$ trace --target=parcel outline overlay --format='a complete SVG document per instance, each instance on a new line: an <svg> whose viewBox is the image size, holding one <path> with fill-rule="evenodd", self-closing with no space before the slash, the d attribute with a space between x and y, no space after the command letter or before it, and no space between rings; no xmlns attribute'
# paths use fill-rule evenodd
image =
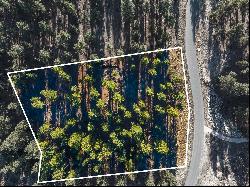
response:
<svg viewBox="0 0 250 187"><path fill-rule="evenodd" d="M23 70L10 72L7 73L9 80L14 90L16 96L23 112L27 122L30 128L40 153L39 167L38 174L38 179L37 183L57 182L62 181L72 180L79 179L90 178L108 176L138 173L142 172L157 171L161 170L174 169L183 168L187 167L187 161L188 139L189 132L190 114L190 106L187 81L185 70L185 66L183 58L182 48L180 47L173 47L175 48L160 49L152 51L149 51L137 53L118 56L103 58L92 60L83 61L65 64L61 64L57 65L43 67L30 69ZM94 62L102 61L106 61L114 59L122 58L131 57L138 55L143 55L153 53L170 51L171 50L180 50L181 54L181 64L183 72L183 77L185 85L185 89L187 109L188 114L187 115L187 122L186 137L185 156L185 160L183 165L176 167L168 167L156 169L143 170L137 171L122 172L106 174L97 175L93 175L81 177L64 178L60 179L50 180L41 180L40 177L42 165L43 152L39 144L39 142L33 129L29 119L25 111L25 109L17 92L15 85L11 77L11 75L22 73L31 72L39 70L48 69L73 65L82 64L86 64Z"/></svg>

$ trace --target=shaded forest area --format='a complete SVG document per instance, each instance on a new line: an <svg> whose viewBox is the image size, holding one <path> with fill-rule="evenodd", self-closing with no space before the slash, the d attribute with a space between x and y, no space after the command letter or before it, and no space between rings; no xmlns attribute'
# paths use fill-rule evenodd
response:
<svg viewBox="0 0 250 187"><path fill-rule="evenodd" d="M232 120L235 126L245 135L249 136L249 0L224 0L219 2L215 1L212 2L212 11L209 19L210 23L210 27L209 29L211 38L209 40L209 49L212 55L210 61L210 66L212 70L213 82L217 92L223 101L223 105L222 112L225 117Z"/></svg>
<svg viewBox="0 0 250 187"><path fill-rule="evenodd" d="M187 120L187 108L185 86L180 49L157 52L141 55L137 55L101 61L90 62L86 64L80 64L33 71L12 75L26 113L43 152L43 157L41 168L40 181L95 175L136 171L182 166L185 164ZM79 72L82 68L84 76L79 80Z"/></svg>
<svg viewBox="0 0 250 187"><path fill-rule="evenodd" d="M200 70L200 74L202 78L205 102L208 106L207 113L207 125L215 131L229 137L247 137L249 133L249 38L249 0L192 0L192 18L194 29L194 34L196 38L197 56L199 60ZM207 184L218 185L249 185L249 143L235 143L222 140L213 134L206 135L205 149L207 149L208 153L203 162L201 175L198 183L201 185Z"/></svg>
<svg viewBox="0 0 250 187"><path fill-rule="evenodd" d="M92 0L66 1L54 0L50 1L36 0L29 1L25 0L18 1L2 0L0 2L0 74L1 78L0 89L0 134L0 175L1 185L15 185L34 184L37 179L39 153L35 144L33 138L7 78L7 72L17 70L56 64L73 62L81 60L141 51L152 50L158 48L164 48L177 38L179 26L179 8L182 1L175 0L171 1L165 0L122 0ZM124 176L96 179L89 179L76 181L73 183L82 185L99 184L125 184L129 185L136 184L175 184L175 178L173 174L167 171L146 173Z"/></svg>
<svg viewBox="0 0 250 187"><path fill-rule="evenodd" d="M194 29L194 33L198 44L203 38L197 35L200 28L207 26L208 32L208 38L203 40L208 40L208 53L203 57L206 62L208 58L208 68L210 73L210 77L212 81L212 86L223 102L223 107L221 107L221 112L225 118L233 122L234 126L245 135L249 135L249 0L215 0L205 1L191 0L192 10L192 21ZM208 18L206 18L206 14L209 14Z"/></svg>

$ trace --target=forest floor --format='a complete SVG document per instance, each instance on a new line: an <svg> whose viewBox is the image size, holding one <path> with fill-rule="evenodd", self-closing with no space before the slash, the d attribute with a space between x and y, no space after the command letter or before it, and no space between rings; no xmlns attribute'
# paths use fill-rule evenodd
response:
<svg viewBox="0 0 250 187"><path fill-rule="evenodd" d="M185 107L183 110L183 111L178 118L176 130L177 142L177 148L178 146L177 153L177 165L178 167L183 166L185 165L186 157L186 150L187 136L187 132L189 123L188 118L188 107L187 102L184 103ZM178 74L184 78L182 63L181 56L182 55L180 51L176 50L170 50L170 62L174 62L169 64L171 65L170 66L169 69L176 72Z"/></svg>
<svg viewBox="0 0 250 187"><path fill-rule="evenodd" d="M211 134L207 134L205 137L204 151L201 163L201 170L198 185L249 185L248 180L249 164L248 166L249 159L248 148L248 143L240 143L242 144L231 143L220 139ZM201 7L200 6L198 19L194 20L196 27L195 39L196 37L197 58L199 65L204 98L205 110L206 126L216 132L224 135L225 136L237 138L242 138L243 136L235 127L232 122L226 119L221 115L220 110L222 103L220 99L216 94L211 83L211 75L210 77L211 64L209 64L210 55L209 48L209 15L211 10L210 1L205 1L205 6Z"/></svg>
<svg viewBox="0 0 250 187"><path fill-rule="evenodd" d="M202 167L198 183L198 185L211 185L215 186L217 185L241 186L241 185L245 186L249 185L248 179L249 157L245 150L248 149L249 143L239 143L241 144L227 142L220 139L210 134L206 134L206 140L204 148L204 153L203 158L201 163Z"/></svg>

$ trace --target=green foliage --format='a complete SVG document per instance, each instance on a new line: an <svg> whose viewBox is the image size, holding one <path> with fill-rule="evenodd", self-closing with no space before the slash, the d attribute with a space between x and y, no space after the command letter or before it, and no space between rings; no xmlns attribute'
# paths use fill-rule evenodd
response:
<svg viewBox="0 0 250 187"><path fill-rule="evenodd" d="M57 66L59 67L54 67L52 68L54 72L58 74L60 78L66 81L70 81L71 77L62 69L64 68Z"/></svg>
<svg viewBox="0 0 250 187"><path fill-rule="evenodd" d="M74 49L80 53L84 52L83 51L86 47L86 43L83 41L77 41L79 42L74 45Z"/></svg>
<svg viewBox="0 0 250 187"><path fill-rule="evenodd" d="M18 29L22 32L30 30L29 29L29 25L26 23L22 21L18 22L16 22L16 25Z"/></svg>
<svg viewBox="0 0 250 187"><path fill-rule="evenodd" d="M98 99L96 106L100 109L103 109L105 107L105 103L102 99Z"/></svg>
<svg viewBox="0 0 250 187"><path fill-rule="evenodd" d="M60 66L52 68L53 74L47 69L46 76L42 73L43 78L49 78L42 83L40 73L26 73L25 79L13 78L13 82L18 86L18 93L22 98L26 98L26 94L31 97L30 102L33 108L42 109L31 113L31 124L35 125L35 133L38 137L39 145L43 151L43 159L40 179L58 179L78 177L85 171L90 171L94 174L106 173L117 168L110 168L111 162L129 172L137 169L138 159L142 156L149 155L153 152L155 145L147 140L148 133L151 133L155 115L154 108L159 98L162 108L165 108L165 90L156 94L158 82L153 78L164 61L160 62L161 58L145 54L141 60L141 66L133 59L128 67L128 72L118 68L111 68L112 72L107 71L108 77L96 74L98 68L105 71L99 73L106 73L106 69L101 66L101 61L86 64L87 72L82 82L79 69L73 69ZM114 49L117 55L127 53L131 50L140 51L152 48L146 45L151 42L147 32L142 35L140 15L144 15L147 23L152 10L161 17L170 20L171 10L165 6L165 1L157 2L154 8L148 1L136 1L126 0L113 4L108 2L107 7L112 4L111 8L115 10L117 28L113 30L115 47L112 42L108 47L98 34L105 15L103 11L103 5L100 0L92 1L86 6L79 6L79 2L66 0L62 1L4 1L0 1L0 11L3 15L0 24L0 54L4 67L7 63L7 69L2 67L2 71L8 71L59 64L63 64L84 59L97 59L99 55L106 55L107 49L110 54L114 54ZM8 109L0 119L1 132L0 147L4 167L0 170L4 172L3 184L13 183L14 185L27 184L31 185L37 181L36 177L39 167L39 153L35 154L35 144L28 144L32 138L27 124L20 124L15 128L16 120L20 119L20 112L14 110L19 109L13 104L3 103L2 108ZM141 75L139 85L141 95L136 98L137 90L132 86L125 89L121 88L122 84L126 83L126 75L131 76L132 83L136 82L135 78L140 70ZM126 26L124 40L128 41L128 51L124 45L124 41L119 39L119 29L122 25ZM160 28L157 33L153 39L157 47L161 47L157 39L158 36L166 43ZM109 90L109 98L101 99L101 85ZM1 92L3 98L9 94L9 88L0 83ZM119 62L111 65L120 67L120 63L126 69L127 60L118 59ZM132 94L125 98L124 93L129 93L131 89ZM47 119L47 115L51 115L49 122L41 121ZM24 176L28 176L30 180L22 180ZM96 100L89 103L89 97ZM121 181L128 186L126 179ZM77 73L70 77L71 72ZM81 28L81 25L87 25L87 27ZM66 185L76 184L67 182ZM104 80L110 76L111 80ZM145 96L145 88L148 88ZM83 87L78 86L81 82ZM89 11L84 10L91 7Z"/></svg>
<svg viewBox="0 0 250 187"><path fill-rule="evenodd" d="M72 118L68 120L67 119L66 126L75 126L75 125L77 121L75 119Z"/></svg>
<svg viewBox="0 0 250 187"><path fill-rule="evenodd" d="M45 5L40 1L42 0L36 0L38 1L34 1L33 6L34 10L38 11L42 13L46 12L46 8Z"/></svg>
<svg viewBox="0 0 250 187"><path fill-rule="evenodd" d="M46 135L50 130L51 128L51 124L47 122L48 123L44 123L39 129L39 130L41 133Z"/></svg>
<svg viewBox="0 0 250 187"><path fill-rule="evenodd" d="M45 104L42 102L40 97L33 97L30 99L32 107L39 109L42 109L43 108Z"/></svg>
<svg viewBox="0 0 250 187"><path fill-rule="evenodd" d="M147 120L145 121L149 120L151 116L150 115L148 111L143 111L141 114L141 118Z"/></svg>
<svg viewBox="0 0 250 187"><path fill-rule="evenodd" d="M72 102L73 106L79 106L79 105L81 102L81 95L80 91L77 86L72 86L71 88L71 92L72 92L70 96L69 97L70 101Z"/></svg>
<svg viewBox="0 0 250 187"><path fill-rule="evenodd" d="M125 129L123 129L121 133L122 136L131 138L132 136L132 132L129 131Z"/></svg>
<svg viewBox="0 0 250 187"><path fill-rule="evenodd" d="M128 159L130 160L126 160L125 165L126 171L133 171L134 169L134 164L132 159Z"/></svg>
<svg viewBox="0 0 250 187"><path fill-rule="evenodd" d="M221 92L223 92L223 95L227 97L233 97L248 96L249 94L249 84L245 83L241 83L237 82L237 77L236 79L237 74L235 72L231 72L227 75L223 76L223 75L219 77L219 83Z"/></svg>
<svg viewBox="0 0 250 187"><path fill-rule="evenodd" d="M52 175L53 179L59 179L59 180L64 178L65 174L64 169L62 168L58 169L56 169L53 173Z"/></svg>
<svg viewBox="0 0 250 187"><path fill-rule="evenodd" d="M247 113L249 110L249 49L249 36L248 34L249 30L246 26L249 19L245 19L249 13L249 0L230 0L225 1L220 1L217 6L214 7L210 16L210 20L213 32L215 34L214 39L217 45L224 45L221 52L223 57L220 61L216 62L218 65L216 71L219 70L213 82L217 92L218 96L220 96L223 102L221 110L225 118L230 120L244 133L249 133L248 127L249 121L249 114ZM239 112L241 109L241 115Z"/></svg>
<svg viewBox="0 0 250 187"><path fill-rule="evenodd" d="M158 142L155 149L158 153L163 154L167 154L169 150L167 143L164 141L162 140Z"/></svg>
<svg viewBox="0 0 250 187"><path fill-rule="evenodd" d="M51 30L50 26L48 22L41 20L43 21L40 21L38 22L39 28L40 29L42 33L47 33L51 31Z"/></svg>
<svg viewBox="0 0 250 187"><path fill-rule="evenodd" d="M122 8L121 6L122 10L122 14L125 19L126 19L125 22L129 22L133 15L133 3L132 5L131 0L126 0L122 1Z"/></svg>
<svg viewBox="0 0 250 187"><path fill-rule="evenodd" d="M97 79L94 75L96 64L91 67L86 66L87 71L84 80L84 85L80 91L80 86L76 85L71 85L79 83L79 77L69 76L61 66L52 69L64 84L60 88L65 87L65 92L60 89L60 96L66 98L65 103L58 102L59 92L50 89L41 91L40 94L46 98L46 105L51 104L47 101L56 102L50 107L65 105L66 114L62 119L60 116L60 125L55 126L52 122L43 124L39 130L41 140L40 145L45 152L44 158L48 161L44 166L47 170L49 176L54 177L67 177L71 174L74 175L81 170L73 170L75 163L81 165L85 169L97 174L102 171L107 172L111 169L111 162L119 162L125 171L133 171L141 158L146 159L154 153L158 153L162 159L168 152L167 143L159 138L165 136L165 132L161 132L161 121L165 120L167 115L178 118L179 112L176 105L182 97L181 92L175 84L169 84L164 80L157 82L154 78L146 76L146 81L142 91L145 94L129 105L125 100L124 91L120 89L120 72L116 70L108 72L112 75ZM149 58L145 57L142 61L147 65L152 66L162 65L158 58ZM101 92L104 86L109 92L109 96L102 101ZM63 156L66 154L74 154L72 158L74 165L70 159L68 167L63 163L69 160ZM57 150L63 146L64 148L61 153ZM143 71L147 74L148 67L145 67ZM157 135L153 133L158 128ZM155 122L158 117L160 123ZM157 89L155 81L159 84ZM73 115L68 115L69 110ZM156 92L160 86L161 90ZM173 106L169 108L170 102ZM162 115L157 115L157 112ZM57 78L56 82L59 82Z"/></svg>
<svg viewBox="0 0 250 187"><path fill-rule="evenodd" d="M74 4L68 1L63 1L63 5L67 13L74 15L78 14L77 13L76 8Z"/></svg>
<svg viewBox="0 0 250 187"><path fill-rule="evenodd" d="M169 65L170 64L170 60L167 59L163 61L164 64Z"/></svg>
<svg viewBox="0 0 250 187"><path fill-rule="evenodd" d="M175 95L175 99L178 101L183 101L185 98L185 94L183 92L179 92Z"/></svg>
<svg viewBox="0 0 250 187"><path fill-rule="evenodd" d="M132 116L131 112L129 111L125 111L124 117L128 119L130 119Z"/></svg>
<svg viewBox="0 0 250 187"><path fill-rule="evenodd" d="M153 68L152 68L148 70L148 73L152 76L156 76L157 75L157 71Z"/></svg>
<svg viewBox="0 0 250 187"><path fill-rule="evenodd" d="M36 141L34 140L32 140L28 142L26 148L25 146L24 152L26 155L26 159L39 159L39 151L37 147Z"/></svg>
<svg viewBox="0 0 250 187"><path fill-rule="evenodd" d="M93 170L95 173L99 173L99 171L101 167L99 164L97 166L96 164L93 168Z"/></svg>
<svg viewBox="0 0 250 187"><path fill-rule="evenodd" d="M103 123L102 125L102 129L104 132L108 132L109 130L109 125L107 123Z"/></svg>
<svg viewBox="0 0 250 187"><path fill-rule="evenodd" d="M119 148L121 148L123 146L123 142L122 144L121 139L120 141L116 133L114 132L113 131L110 135L110 137L113 143L114 144Z"/></svg>
<svg viewBox="0 0 250 187"><path fill-rule="evenodd" d="M167 85L161 84L160 85L161 90L166 90L167 89L166 86Z"/></svg>
<svg viewBox="0 0 250 187"><path fill-rule="evenodd" d="M142 135L143 131L142 129L139 125L133 124L132 123L131 130L132 134L135 136L137 136Z"/></svg>
<svg viewBox="0 0 250 187"><path fill-rule="evenodd" d="M243 69L249 68L249 62L245 60L241 60L236 62L236 66L240 68L240 70L245 70Z"/></svg>
<svg viewBox="0 0 250 187"><path fill-rule="evenodd" d="M102 141L98 140L97 140L94 146L95 151L96 150L100 150L102 145Z"/></svg>
<svg viewBox="0 0 250 187"><path fill-rule="evenodd" d="M49 162L50 166L53 168L57 168L59 165L60 159L60 155L59 154L55 154L55 156L54 154Z"/></svg>
<svg viewBox="0 0 250 187"><path fill-rule="evenodd" d="M45 141L47 140L39 142L39 144L42 150L44 150L49 147L49 141Z"/></svg>
<svg viewBox="0 0 250 187"><path fill-rule="evenodd" d="M146 106L144 102L141 100L139 100L138 104L133 104L133 109L136 114L139 115L140 118L147 121L148 120L150 119L150 115L148 111L146 110Z"/></svg>
<svg viewBox="0 0 250 187"><path fill-rule="evenodd" d="M102 85L103 86L107 88L110 92L114 92L117 87L117 85L115 81L111 80L103 80Z"/></svg>
<svg viewBox="0 0 250 187"><path fill-rule="evenodd" d="M104 143L102 147L101 151L98 155L97 158L99 161L103 161L107 159L112 155L112 151L108 148L108 145Z"/></svg>
<svg viewBox="0 0 250 187"><path fill-rule="evenodd" d="M57 127L52 131L50 132L51 138L54 139L59 139L64 137L65 133L64 134L64 129L59 127Z"/></svg>
<svg viewBox="0 0 250 187"><path fill-rule="evenodd" d="M39 93L42 95L51 102L52 102L56 101L57 97L57 91L53 90L43 90Z"/></svg>
<svg viewBox="0 0 250 187"><path fill-rule="evenodd" d="M113 70L111 74L112 77L118 77L119 76L119 72L117 70Z"/></svg>
<svg viewBox="0 0 250 187"><path fill-rule="evenodd" d="M159 93L157 93L157 98L161 101L166 101L167 98L165 94L161 92Z"/></svg>
<svg viewBox="0 0 250 187"><path fill-rule="evenodd" d="M9 56L13 58L13 59L17 59L21 57L24 51L24 47L20 45L16 44L15 44L13 45L12 45L10 50L7 52Z"/></svg>
<svg viewBox="0 0 250 187"><path fill-rule="evenodd" d="M84 153L89 152L90 152L92 148L91 143L91 139L90 135L83 137L81 143L81 148Z"/></svg>
<svg viewBox="0 0 250 187"><path fill-rule="evenodd" d="M124 97L119 93L115 92L117 93L114 93L113 100L119 103L120 103L124 101Z"/></svg>
<svg viewBox="0 0 250 187"><path fill-rule="evenodd" d="M84 80L88 82L92 82L93 80L93 79L90 75L86 75L84 78Z"/></svg>
<svg viewBox="0 0 250 187"><path fill-rule="evenodd" d="M17 154L18 156L19 151L23 150L30 140L29 134L27 134L27 132L29 129L28 125L26 121L20 121L15 127L14 125L14 129L2 143L1 141L0 153L6 155L13 154ZM19 143L16 143L17 142Z"/></svg>
<svg viewBox="0 0 250 187"><path fill-rule="evenodd" d="M78 177L77 176L76 172L72 169L68 172L68 174L67 178L70 179ZM67 181L64 183L68 186L73 186L75 183L73 179L72 181L70 180L68 181Z"/></svg>
<svg viewBox="0 0 250 187"><path fill-rule="evenodd" d="M57 36L56 38L58 45L60 45L64 47L66 47L68 43L68 41L69 41L71 37L70 34L64 31L60 31Z"/></svg>
<svg viewBox="0 0 250 187"><path fill-rule="evenodd" d="M166 112L163 107L162 107L158 105L156 105L155 108L156 111L161 114L165 114Z"/></svg>
<svg viewBox="0 0 250 187"><path fill-rule="evenodd" d="M141 113L140 107L136 104L134 104L133 107L135 113L140 115Z"/></svg>
<svg viewBox="0 0 250 187"><path fill-rule="evenodd" d="M49 61L50 57L50 52L46 50L43 49L39 51L39 60L42 62L47 63Z"/></svg>
<svg viewBox="0 0 250 187"><path fill-rule="evenodd" d="M159 62L161 62L159 58L154 58L153 61L153 65L155 66L159 64L161 63Z"/></svg>
<svg viewBox="0 0 250 187"><path fill-rule="evenodd" d="M91 60L95 60L99 59L99 57L97 54L91 54L90 57ZM94 62L98 63L99 60Z"/></svg>
<svg viewBox="0 0 250 187"><path fill-rule="evenodd" d="M152 146L150 144L146 143L143 141L142 141L140 145L142 153L146 155L148 155L152 153Z"/></svg>
<svg viewBox="0 0 250 187"><path fill-rule="evenodd" d="M145 58L142 58L141 63L144 65L148 65L149 63L149 59L147 57L143 57Z"/></svg>
<svg viewBox="0 0 250 187"><path fill-rule="evenodd" d="M237 23L239 24L235 25L231 28L230 29L226 34L227 34L229 39L231 43L232 46L233 44L236 48L236 46L240 47L240 42L239 38L243 37L244 33L244 24L242 23Z"/></svg>
<svg viewBox="0 0 250 187"><path fill-rule="evenodd" d="M167 108L167 114L170 116L174 117L178 117L179 116L179 112L177 108L172 107L168 107L170 108Z"/></svg>
<svg viewBox="0 0 250 187"><path fill-rule="evenodd" d="M118 49L117 52L117 56L121 56L124 55L124 51L122 49Z"/></svg>
<svg viewBox="0 0 250 187"><path fill-rule="evenodd" d="M153 97L154 96L154 92L152 88L147 87L146 90L147 95Z"/></svg>
<svg viewBox="0 0 250 187"><path fill-rule="evenodd" d="M98 99L100 95L98 91L94 88L92 87L90 91L90 98L94 100Z"/></svg>
<svg viewBox="0 0 250 187"><path fill-rule="evenodd" d="M88 131L93 131L94 129L94 125L92 123L88 123L87 127Z"/></svg>
<svg viewBox="0 0 250 187"><path fill-rule="evenodd" d="M95 117L97 117L97 116L94 110L90 110L88 113L89 118L92 119Z"/></svg>
<svg viewBox="0 0 250 187"><path fill-rule="evenodd" d="M140 108L145 108L146 106L144 102L145 101L139 100L138 104Z"/></svg>
<svg viewBox="0 0 250 187"><path fill-rule="evenodd" d="M175 88L174 87L172 83L170 82L166 83L166 87L165 85L166 90L171 91Z"/></svg>
<svg viewBox="0 0 250 187"><path fill-rule="evenodd" d="M10 7L10 2L5 0L1 0L3 1L0 1L0 5L2 5L0 7L7 9L11 8Z"/></svg>
<svg viewBox="0 0 250 187"><path fill-rule="evenodd" d="M174 74L171 76L171 83L174 85L178 84L183 82L183 79L180 75Z"/></svg>
<svg viewBox="0 0 250 187"><path fill-rule="evenodd" d="M69 147L73 148L77 150L79 149L81 145L82 135L76 132L72 134L69 139L68 143Z"/></svg>
<svg viewBox="0 0 250 187"><path fill-rule="evenodd" d="M37 74L33 73L26 73L25 76L29 79L33 79L37 78Z"/></svg>

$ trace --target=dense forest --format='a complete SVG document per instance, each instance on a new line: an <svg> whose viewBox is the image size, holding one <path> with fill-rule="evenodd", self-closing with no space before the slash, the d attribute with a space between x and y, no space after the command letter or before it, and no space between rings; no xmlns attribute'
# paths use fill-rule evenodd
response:
<svg viewBox="0 0 250 187"><path fill-rule="evenodd" d="M205 130L204 157L202 158L200 175L198 185L205 185L244 186L249 186L249 74L249 0L191 0L192 24L195 38L196 52L197 59L199 66L205 109L206 127L211 128L210 132ZM229 138L224 139L218 135L222 135ZM241 139L246 140L239 143L237 140Z"/></svg>
<svg viewBox="0 0 250 187"><path fill-rule="evenodd" d="M226 118L231 119L236 126L244 135L249 135L249 5L249 0L224 0L217 3L212 4L213 8L213 11L210 15L210 20L211 27L210 31L211 36L210 40L211 60L211 64L218 63L214 66L212 75L215 87L217 92L223 101L223 105L222 112Z"/></svg>
<svg viewBox="0 0 250 187"><path fill-rule="evenodd" d="M110 60L93 61L85 64L76 64L14 74L12 76L24 109L37 138L43 154L41 166L40 181L44 181L68 178L73 178L95 175L120 173L183 166L185 162L185 154L187 122L187 109L185 87L180 49L171 49L173 50L110 59ZM85 75L79 80L79 73Z"/></svg>
<svg viewBox="0 0 250 187"><path fill-rule="evenodd" d="M0 0L0 74L1 78L0 89L0 158L0 177L1 185L33 185L37 180L39 153L31 133L7 77L7 72L24 69L78 61L88 59L94 59L100 57L117 55L149 50L160 48L165 48L177 40L179 40L178 36L180 23L179 22L179 7L184 2L176 0L79 0L70 1L53 0L49 1L39 0L22 0L18 1L4 0ZM163 171L162 172L146 173L97 179L89 179L76 181L72 182L77 185L96 184L125 184L129 185L136 184L175 184L175 177L173 172ZM84 76L79 73L79 79Z"/></svg>

